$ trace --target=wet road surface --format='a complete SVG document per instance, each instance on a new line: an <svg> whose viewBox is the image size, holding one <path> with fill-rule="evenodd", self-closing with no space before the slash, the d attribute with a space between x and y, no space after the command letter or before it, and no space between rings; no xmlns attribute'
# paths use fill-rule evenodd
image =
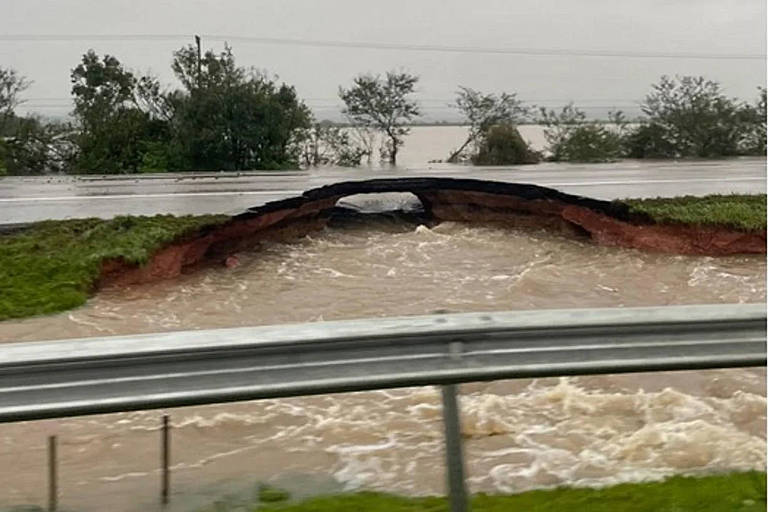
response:
<svg viewBox="0 0 768 512"><path fill-rule="evenodd" d="M305 190L341 181L377 178L432 176L470 178L544 185L570 193L604 199L730 193L766 193L766 160L760 157L679 162L669 161L627 161L603 164L579 164L545 163L533 166L491 167L482 168L444 164L384 169L360 169L329 168L310 171L282 171L262 172L107 176L15 177L0 178L0 224L13 224L49 219L96 217L108 218L121 214L144 215L160 213L184 214L237 213L249 207L297 195Z"/></svg>

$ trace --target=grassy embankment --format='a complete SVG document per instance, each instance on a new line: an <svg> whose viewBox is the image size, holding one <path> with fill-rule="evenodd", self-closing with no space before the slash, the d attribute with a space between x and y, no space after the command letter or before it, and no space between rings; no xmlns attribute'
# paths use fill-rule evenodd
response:
<svg viewBox="0 0 768 512"><path fill-rule="evenodd" d="M766 230L766 194L756 195L714 195L703 197L688 196L672 198L642 199L630 199L621 201L628 204L632 213L646 214L659 224L673 223L678 224L715 226L729 228L744 231Z"/></svg>
<svg viewBox="0 0 768 512"><path fill-rule="evenodd" d="M82 305L93 290L100 273L102 261L120 257L130 263L144 264L154 251L175 240L202 227L223 222L227 216L182 216L159 215L152 217L120 217L110 220L90 219L41 222L21 231L0 236L0 320L58 312Z"/></svg>
<svg viewBox="0 0 768 512"><path fill-rule="evenodd" d="M472 498L471 507L472 512L730 512L763 512L766 508L766 473L754 471L702 477L673 477L661 482L623 484L601 489L567 488L532 491L514 495L477 495ZM449 510L446 497L412 498L368 492L318 497L299 502L292 502L288 493L275 489L262 487L256 490L253 501L249 503L238 501L221 501L198 512L256 511L263 512L445 512Z"/></svg>
<svg viewBox="0 0 768 512"><path fill-rule="evenodd" d="M144 264L155 250L201 227L224 222L225 216L174 217L165 215L152 217L120 217L110 220L91 219L41 222L21 231L0 236L0 320L59 312L82 305L93 290L100 271L101 261L118 257L133 263ZM633 212L647 214L658 223L678 223L698 225L712 225L750 231L766 228L766 195L747 196L733 195L729 196L688 197L669 199L626 200Z"/></svg>

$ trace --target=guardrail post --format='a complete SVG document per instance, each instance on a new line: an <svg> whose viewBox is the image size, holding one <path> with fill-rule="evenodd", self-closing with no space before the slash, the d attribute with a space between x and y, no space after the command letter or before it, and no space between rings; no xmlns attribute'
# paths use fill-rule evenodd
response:
<svg viewBox="0 0 768 512"><path fill-rule="evenodd" d="M161 434L161 462L162 466L161 473L161 501L163 505L169 504L170 471L170 435L169 416L163 414Z"/></svg>
<svg viewBox="0 0 768 512"><path fill-rule="evenodd" d="M441 386L443 409L443 418L445 434L445 443L447 479L451 512L468 512L469 508L465 483L465 476L462 444L459 417L459 411L457 399L457 388L455 384Z"/></svg>
<svg viewBox="0 0 768 512"><path fill-rule="evenodd" d="M56 436L49 436L48 439L48 512L55 512L57 509L57 500L58 496L57 481L57 440Z"/></svg>

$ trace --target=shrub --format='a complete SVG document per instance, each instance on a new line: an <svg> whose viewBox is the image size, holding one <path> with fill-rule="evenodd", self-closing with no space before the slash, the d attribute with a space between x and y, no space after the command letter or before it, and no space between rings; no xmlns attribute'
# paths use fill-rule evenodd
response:
<svg viewBox="0 0 768 512"><path fill-rule="evenodd" d="M492 126L482 137L478 145L476 154L472 156L472 162L476 165L534 164L540 160L539 154L531 149L528 144L523 138L515 126L508 124Z"/></svg>
<svg viewBox="0 0 768 512"><path fill-rule="evenodd" d="M608 114L616 128L612 129L602 124L587 119L585 113L570 103L559 112L541 108L539 123L544 126L544 134L547 141L551 160L556 161L587 162L603 162L616 160L622 156L622 133L626 126L626 122L621 112L612 113Z"/></svg>
<svg viewBox="0 0 768 512"><path fill-rule="evenodd" d="M325 165L335 165L343 167L352 167L359 166L363 157L368 156L368 150L352 139L350 132L327 122L315 123L310 127L297 132L295 143L297 147L301 165L308 167L315 167Z"/></svg>
<svg viewBox="0 0 768 512"><path fill-rule="evenodd" d="M66 171L75 157L75 147L71 139L72 128L67 124L47 122L35 117L19 118L14 134L6 139L0 149L0 168L4 167L6 174L17 175L26 175L60 173Z"/></svg>
<svg viewBox="0 0 768 512"><path fill-rule="evenodd" d="M622 156L621 140L617 134L612 132L606 127L595 124L587 124L577 127L571 131L568 138L564 140L558 151L560 160L575 162L603 162L616 160Z"/></svg>

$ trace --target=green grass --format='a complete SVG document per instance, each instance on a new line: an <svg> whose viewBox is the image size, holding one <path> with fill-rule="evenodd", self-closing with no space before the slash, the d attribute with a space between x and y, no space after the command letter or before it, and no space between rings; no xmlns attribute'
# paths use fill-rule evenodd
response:
<svg viewBox="0 0 768 512"><path fill-rule="evenodd" d="M21 231L0 236L0 320L58 312L82 305L93 290L99 276L102 261L119 257L130 263L144 264L153 252L172 241L203 227L224 222L228 216L182 216L159 215L151 217L118 217L111 220L91 219L41 222Z"/></svg>
<svg viewBox="0 0 768 512"><path fill-rule="evenodd" d="M533 491L512 495L476 495L471 500L471 512L733 512L764 512L766 508L766 473L754 471L702 477L673 477L662 482L623 484L601 489L567 488ZM292 504L289 498L279 503L261 501L262 504L218 503L199 512L257 511L262 512L449 512L448 503L445 497L412 498L371 492L318 497Z"/></svg>
<svg viewBox="0 0 768 512"><path fill-rule="evenodd" d="M761 193L756 195L713 195L702 197L687 196L671 198L641 199L630 199L619 201L629 205L631 213L643 215L647 215L657 223L687 224L699 226L703 225L733 228L744 231L766 230L766 195Z"/></svg>

